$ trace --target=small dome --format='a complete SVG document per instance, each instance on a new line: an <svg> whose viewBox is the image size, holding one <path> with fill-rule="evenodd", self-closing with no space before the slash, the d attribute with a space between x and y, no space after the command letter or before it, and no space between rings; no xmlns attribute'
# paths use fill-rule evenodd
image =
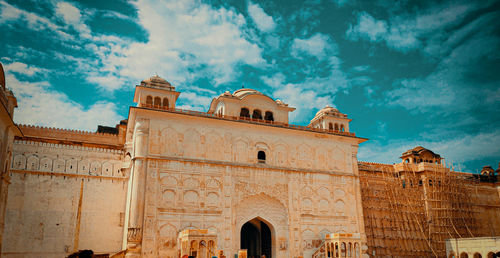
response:
<svg viewBox="0 0 500 258"><path fill-rule="evenodd" d="M256 90L247 88L243 88L238 90L237 90L232 94L235 96L239 97L240 99L248 95L256 94L259 95L264 95L264 94Z"/></svg>
<svg viewBox="0 0 500 258"><path fill-rule="evenodd" d="M142 81L141 84L141 86L160 87L169 88L173 88L173 87L168 81L161 77L157 75L155 75L151 77Z"/></svg>
<svg viewBox="0 0 500 258"><path fill-rule="evenodd" d="M402 157L412 155L419 155L424 152L428 152L433 156L437 158L440 158L440 155L435 153L432 151L421 146L418 146L414 148L406 151L402 154Z"/></svg>
<svg viewBox="0 0 500 258"><path fill-rule="evenodd" d="M327 106L323 108L316 113L315 117L318 117L323 114L326 115L343 116L341 117L345 116L344 114L340 113L338 109L335 108L328 105Z"/></svg>

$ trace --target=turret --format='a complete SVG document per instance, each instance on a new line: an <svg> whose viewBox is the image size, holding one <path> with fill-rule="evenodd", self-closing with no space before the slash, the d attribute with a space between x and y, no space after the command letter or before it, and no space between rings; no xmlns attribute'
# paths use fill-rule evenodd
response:
<svg viewBox="0 0 500 258"><path fill-rule="evenodd" d="M340 112L337 109L327 105L326 107L318 111L315 116L311 121L309 125L310 127L340 132L349 132L349 122L353 120L348 119L347 115Z"/></svg>
<svg viewBox="0 0 500 258"><path fill-rule="evenodd" d="M244 88L231 93L228 91L220 95L212 100L208 113L223 116L246 118L254 120L261 120L267 122L275 122L288 124L289 111L290 113L296 109L289 106L280 100L274 100L270 97L258 91L252 89Z"/></svg>
<svg viewBox="0 0 500 258"><path fill-rule="evenodd" d="M432 151L421 146L418 146L414 148L406 151L405 151L400 158L406 163L422 163L422 162L426 163L441 164L441 159L442 159L440 155L433 152Z"/></svg>
<svg viewBox="0 0 500 258"><path fill-rule="evenodd" d="M181 92L175 91L175 87L170 84L169 82L162 78L157 75L151 77L142 81L141 80L141 84L136 86L134 98L134 102L136 102L138 107L144 107L160 109L175 109L176 101Z"/></svg>

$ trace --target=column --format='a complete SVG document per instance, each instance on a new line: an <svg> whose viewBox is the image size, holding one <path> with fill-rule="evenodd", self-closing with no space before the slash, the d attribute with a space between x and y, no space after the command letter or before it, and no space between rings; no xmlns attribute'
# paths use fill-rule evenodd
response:
<svg viewBox="0 0 500 258"><path fill-rule="evenodd" d="M147 159L146 161L148 147L149 125L149 120L139 119L136 121L133 139L133 145L132 170L131 174L132 178L132 182L130 212L128 236L128 248L132 251L130 256L134 256L134 253L140 255L143 231L144 212L145 202L145 187L147 164Z"/></svg>

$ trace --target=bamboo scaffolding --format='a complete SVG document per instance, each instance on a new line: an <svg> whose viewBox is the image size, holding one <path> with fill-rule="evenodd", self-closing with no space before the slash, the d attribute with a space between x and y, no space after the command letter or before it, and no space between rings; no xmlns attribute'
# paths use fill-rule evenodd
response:
<svg viewBox="0 0 500 258"><path fill-rule="evenodd" d="M473 207L471 195L471 189L477 182L455 172L451 172L445 167L436 166L431 169L422 171L415 171L416 166L403 165L403 171L396 171L393 165L374 164L360 168L360 178L368 248L368 254L372 256L399 257L446 257L445 240L450 238L473 237L479 228Z"/></svg>

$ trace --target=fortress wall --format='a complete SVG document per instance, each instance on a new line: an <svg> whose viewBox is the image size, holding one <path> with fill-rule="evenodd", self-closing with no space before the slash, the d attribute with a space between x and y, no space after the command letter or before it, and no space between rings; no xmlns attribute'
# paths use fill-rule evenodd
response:
<svg viewBox="0 0 500 258"><path fill-rule="evenodd" d="M5 235L2 256L7 257L41 257L62 257L81 249L91 249L95 252L116 252L122 249L123 227L128 176L123 168L123 155L121 151L102 148L91 148L71 145L21 140L15 140L13 148L12 168L10 172L11 178L6 213Z"/></svg>

